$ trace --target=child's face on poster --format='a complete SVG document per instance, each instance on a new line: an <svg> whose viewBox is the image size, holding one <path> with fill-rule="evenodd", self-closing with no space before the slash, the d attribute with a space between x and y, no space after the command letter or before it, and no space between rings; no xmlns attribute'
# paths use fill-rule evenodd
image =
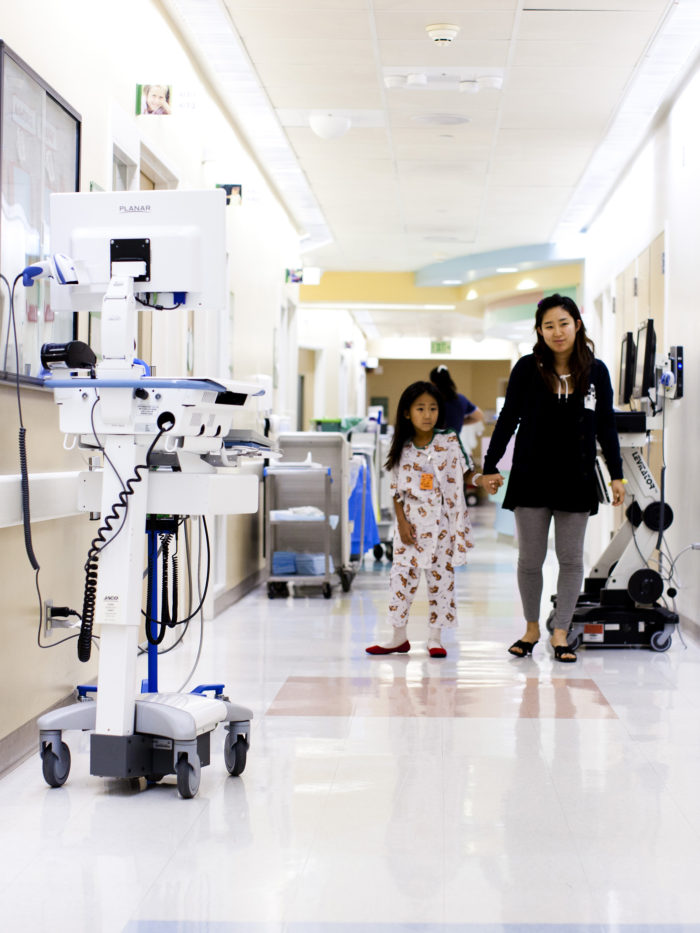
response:
<svg viewBox="0 0 700 933"><path fill-rule="evenodd" d="M147 96L147 110L150 112L155 112L159 110L163 110L167 108L167 94L165 86L154 85L149 88Z"/></svg>

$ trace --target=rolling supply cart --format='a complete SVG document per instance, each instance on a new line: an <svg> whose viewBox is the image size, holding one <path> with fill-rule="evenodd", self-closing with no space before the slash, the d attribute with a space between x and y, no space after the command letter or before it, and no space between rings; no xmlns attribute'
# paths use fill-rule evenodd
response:
<svg viewBox="0 0 700 933"><path fill-rule="evenodd" d="M314 462L309 458L301 463L280 463L265 468L264 473L267 492L266 530L267 554L267 585L269 598L289 595L288 585L290 581L297 585L321 585L324 599L332 596L332 576L334 569L330 548L330 538L332 517L330 511L332 478L330 469ZM310 498L318 501L320 495L323 505L322 509L304 503Z"/></svg>
<svg viewBox="0 0 700 933"><path fill-rule="evenodd" d="M348 503L351 449L343 433L322 431L281 433L276 441L282 458L265 470L266 514L266 546L268 577L268 596L272 598L288 596L290 583L295 586L321 586L324 598L330 598L333 586L339 583L345 593L349 591L354 575L350 561L350 533Z"/></svg>

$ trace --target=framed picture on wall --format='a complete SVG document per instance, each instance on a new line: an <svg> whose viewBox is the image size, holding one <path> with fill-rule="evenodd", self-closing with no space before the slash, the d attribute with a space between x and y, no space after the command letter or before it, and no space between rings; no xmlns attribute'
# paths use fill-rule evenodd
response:
<svg viewBox="0 0 700 933"><path fill-rule="evenodd" d="M172 87L167 84L136 84L136 115L170 115L172 111Z"/></svg>
<svg viewBox="0 0 700 933"><path fill-rule="evenodd" d="M26 266L49 255L51 250L49 199L50 193L78 191L79 181L81 116L4 43L0 40L0 270L11 285ZM42 279L26 290L19 281L15 289L15 328L10 326L8 289L0 279L0 377L7 379L19 370L20 377L38 382L40 348L43 343L68 341L77 336L77 316L71 313L54 314L51 308L48 280Z"/></svg>

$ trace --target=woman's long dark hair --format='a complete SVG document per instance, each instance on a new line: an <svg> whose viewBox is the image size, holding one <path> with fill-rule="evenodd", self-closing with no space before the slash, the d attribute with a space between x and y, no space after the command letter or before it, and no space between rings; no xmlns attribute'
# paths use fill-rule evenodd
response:
<svg viewBox="0 0 700 933"><path fill-rule="evenodd" d="M430 373L430 381L435 385L446 400L450 400L457 397L457 388L447 368L444 364L432 369Z"/></svg>
<svg viewBox="0 0 700 933"><path fill-rule="evenodd" d="M545 342L540 330L543 318L546 312L553 308L560 307L564 310L576 321L580 322L569 361L569 371L574 383L575 389L584 394L588 391L590 369L594 358L594 343L588 336L578 307L572 299L558 294L554 294L543 299L538 303L535 319L535 327L537 335L537 342L532 349L544 381L553 391L557 388L559 381L555 371L553 353Z"/></svg>
<svg viewBox="0 0 700 933"><path fill-rule="evenodd" d="M417 398L426 393L437 401L439 412L436 427L441 427L444 423L444 401L438 389L431 382L419 381L408 386L403 392L398 403L394 427L393 437L385 465L386 469L390 470L399 463L402 450L406 442L412 439L415 433L414 427L408 416L410 408Z"/></svg>

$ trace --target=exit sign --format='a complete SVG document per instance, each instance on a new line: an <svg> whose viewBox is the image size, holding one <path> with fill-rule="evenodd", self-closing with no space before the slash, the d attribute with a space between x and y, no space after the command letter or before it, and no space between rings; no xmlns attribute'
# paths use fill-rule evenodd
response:
<svg viewBox="0 0 700 933"><path fill-rule="evenodd" d="M442 341L431 341L431 348L430 350L431 354L451 354L451 340L444 340Z"/></svg>

